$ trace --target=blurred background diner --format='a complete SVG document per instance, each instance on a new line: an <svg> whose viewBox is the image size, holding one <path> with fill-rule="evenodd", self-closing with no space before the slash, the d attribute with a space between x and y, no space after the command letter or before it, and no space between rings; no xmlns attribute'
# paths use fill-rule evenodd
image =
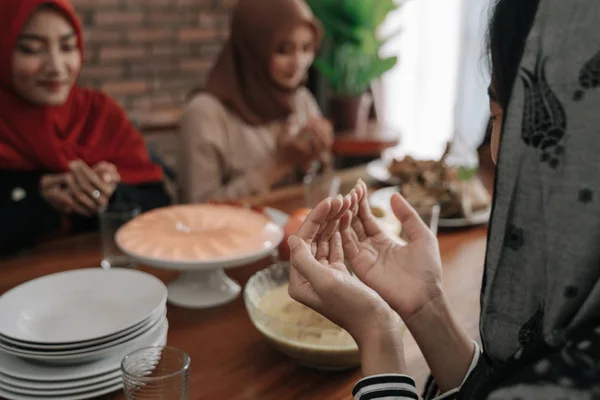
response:
<svg viewBox="0 0 600 400"><path fill-rule="evenodd" d="M369 202L381 228L401 243L408 236L389 205L394 193L401 192L439 238L448 297L471 337L477 338L479 296L495 172L490 149L489 67L485 40L492 0L73 0L0 0L0 272L0 326L0 398L32 398L49 393L80 398L133 399L142 385L150 391L176 390L163 395L171 399L348 399L360 376L358 347L351 336L332 322L291 299L287 293L290 253L286 238L296 233L310 210L324 198L345 195L361 178L369 188ZM429 370L418 348L398 316L410 372L421 388ZM159 358L165 375L148 385L143 371Z"/></svg>

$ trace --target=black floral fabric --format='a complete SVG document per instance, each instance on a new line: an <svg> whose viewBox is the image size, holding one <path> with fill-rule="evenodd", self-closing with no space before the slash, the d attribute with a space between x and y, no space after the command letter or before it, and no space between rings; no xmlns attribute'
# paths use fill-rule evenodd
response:
<svg viewBox="0 0 600 400"><path fill-rule="evenodd" d="M596 198L600 184L600 2L596 0L541 0L535 22L526 44L520 70L505 117L497 171L494 206L491 219L482 289L480 329L484 353L455 398L473 400L600 400L600 203ZM433 379L427 387L424 399L434 399L437 389Z"/></svg>

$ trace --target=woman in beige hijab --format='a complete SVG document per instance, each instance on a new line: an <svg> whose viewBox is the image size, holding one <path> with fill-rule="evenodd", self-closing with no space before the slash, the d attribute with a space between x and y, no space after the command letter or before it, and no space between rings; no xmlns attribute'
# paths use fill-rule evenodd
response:
<svg viewBox="0 0 600 400"><path fill-rule="evenodd" d="M180 165L182 200L186 202L201 202L209 200L230 200L266 192L274 187L293 180L294 175L315 161L328 162L333 136L331 125L321 115L318 105L308 90L302 86L321 39L321 27L304 0L240 0L232 16L231 35L220 55L204 87L189 100L182 123L182 144Z"/></svg>

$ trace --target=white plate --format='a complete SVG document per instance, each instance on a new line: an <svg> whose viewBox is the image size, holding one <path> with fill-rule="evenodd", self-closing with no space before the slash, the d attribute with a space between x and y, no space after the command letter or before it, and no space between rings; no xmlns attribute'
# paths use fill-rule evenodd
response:
<svg viewBox="0 0 600 400"><path fill-rule="evenodd" d="M143 321L157 309L164 305L167 295L167 288L160 280L149 274L137 270L92 268L88 269L63 272L42 277L25 283L5 293L0 299L0 334L16 340L49 344L54 344L85 341L106 337L129 328Z"/></svg>
<svg viewBox="0 0 600 400"><path fill-rule="evenodd" d="M25 349L13 346L0 342L0 349L4 350L9 353L17 355L30 356L42 356L40 357L49 356L57 359L61 356L72 356L97 354L101 351L113 348L123 343L133 341L154 329L162 323L163 323L166 317L166 308L165 311L157 318L148 322L139 329L127 335L110 342L89 347L84 349L64 350L55 351L43 350L35 350Z"/></svg>
<svg viewBox="0 0 600 400"><path fill-rule="evenodd" d="M91 385L84 387L65 389L48 389L38 390L13 386L5 383L0 378L0 389L9 391L16 394L23 395L28 395L41 397L48 396L70 396L82 394L92 391L100 390L115 386L122 383L122 377L117 377L110 380Z"/></svg>
<svg viewBox="0 0 600 400"><path fill-rule="evenodd" d="M448 219L440 218L439 225L440 228L458 228L475 226L487 224L489 222L491 214L491 207L488 207L487 209L475 212L468 218L464 218Z"/></svg>
<svg viewBox="0 0 600 400"><path fill-rule="evenodd" d="M71 365L77 363L87 363L105 357L111 353L120 353L132 343L139 341L144 341L161 333L166 334L168 327L167 319L163 317L160 322L156 324L149 330L133 340L114 346L82 354L68 354L64 355L44 354L33 354L25 353L8 348L2 347L1 350L9 354L34 361L41 362L64 365Z"/></svg>
<svg viewBox="0 0 600 400"><path fill-rule="evenodd" d="M41 399L56 400L81 400L90 399L107 394L114 392L121 389L123 385L120 383L106 388L71 396L65 396L61 395L57 396L48 396L36 395L32 396L28 395L23 395L12 392L5 390L0 389L0 396L1 396L9 400L37 400Z"/></svg>
<svg viewBox="0 0 600 400"><path fill-rule="evenodd" d="M367 164L366 170L368 175L373 179L379 182L394 185L401 183L397 177L393 177L390 173L388 168L389 164L384 160L380 158L372 161Z"/></svg>
<svg viewBox="0 0 600 400"><path fill-rule="evenodd" d="M105 357L95 362L75 365L54 365L33 363L16 356L0 351L0 373L4 374L16 379L27 380L50 383L64 383L82 379L90 379L99 377L115 371L119 369L122 359L128 354L138 349L150 346L162 346L166 344L168 328L168 324L166 324L164 329L147 338L128 343L117 351L112 352Z"/></svg>
<svg viewBox="0 0 600 400"><path fill-rule="evenodd" d="M476 212L469 218L464 218L448 219L440 218L438 226L441 228L455 228L475 226L488 223L490 216L491 208ZM386 214L393 216L393 212L391 208L390 201L393 194L398 192L398 187L387 187L373 192L370 197L370 204L375 207L381 208Z"/></svg>
<svg viewBox="0 0 600 400"><path fill-rule="evenodd" d="M117 370L92 378L69 381L65 382L40 382L28 380L17 379L0 373L0 382L19 388L30 389L41 391L45 390L52 391L50 390L72 389L86 387L97 384L108 382L117 378L121 378L122 374L121 370L117 368Z"/></svg>
<svg viewBox="0 0 600 400"><path fill-rule="evenodd" d="M166 304L154 312L150 317L136 325L114 335L108 336L104 338L82 342L75 342L75 344L63 344L59 345L49 344L33 344L30 342L23 342L14 340L0 335L0 345L4 345L12 348L16 347L19 351L32 351L37 353L44 352L54 352L58 353L65 352L80 352L87 351L91 348L103 345L113 345L115 342L122 343L125 337L131 338L140 334L142 330L145 330L158 321L166 314Z"/></svg>

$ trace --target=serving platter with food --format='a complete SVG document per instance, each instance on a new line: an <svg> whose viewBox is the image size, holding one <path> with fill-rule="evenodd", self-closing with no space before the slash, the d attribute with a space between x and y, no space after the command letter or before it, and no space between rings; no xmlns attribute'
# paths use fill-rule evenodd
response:
<svg viewBox="0 0 600 400"><path fill-rule="evenodd" d="M400 192L414 208L418 210L430 209L436 205L440 205L440 214L439 227L446 228L468 227L487 223L490 217L491 205L491 197L477 176L478 168L451 165L446 161L448 150L440 160L419 160L407 155L400 160L395 159L388 163L386 167L390 177L394 178L395 185L375 191L370 197L370 202L372 206L379 210L382 221L389 223L388 215L394 216L389 203L393 193Z"/></svg>

